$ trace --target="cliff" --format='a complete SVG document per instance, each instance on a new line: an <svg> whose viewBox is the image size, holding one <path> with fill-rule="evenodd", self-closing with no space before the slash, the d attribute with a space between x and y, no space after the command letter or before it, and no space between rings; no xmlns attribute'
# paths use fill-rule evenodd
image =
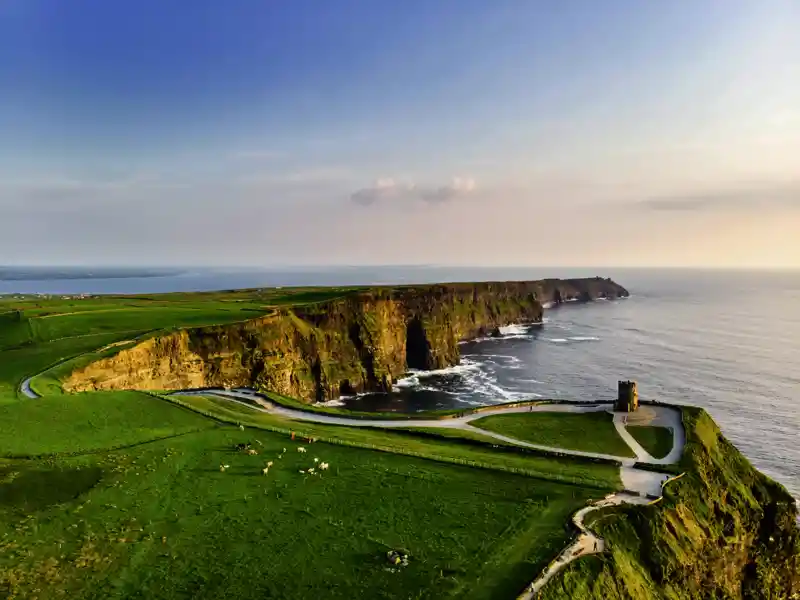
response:
<svg viewBox="0 0 800 600"><path fill-rule="evenodd" d="M731 599L788 599L800 597L800 532L795 501L783 487L758 471L721 433L711 417L702 409L683 408L687 442L680 467L687 475L666 485L662 502L646 507L614 508L596 516L589 526L606 539L610 553L602 557L589 557L578 560L542 590L540 599L691 600L706 598Z"/></svg>
<svg viewBox="0 0 800 600"><path fill-rule="evenodd" d="M541 322L543 304L628 296L627 291L607 278L493 283L451 284L363 289L330 301L277 310L273 315L239 323L182 330L155 337L73 372L63 384L66 391L84 391L104 389L173 389L222 386L247 386L268 390L309 401L322 400L361 391L385 391L408 369L438 369L459 363L458 342L493 332L500 326L520 322Z"/></svg>

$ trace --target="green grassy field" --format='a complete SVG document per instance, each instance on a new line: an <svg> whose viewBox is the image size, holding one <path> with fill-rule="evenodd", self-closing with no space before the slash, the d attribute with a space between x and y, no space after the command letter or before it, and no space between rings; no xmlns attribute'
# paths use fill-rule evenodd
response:
<svg viewBox="0 0 800 600"><path fill-rule="evenodd" d="M413 456L427 457L439 461L460 464L470 464L484 468L523 474L541 479L607 490L620 488L619 469L615 465L571 458L563 458L550 455L493 449L488 443L459 443L457 438L436 437L425 433L415 435L413 429L397 431L368 428L344 427L307 422L292 421L220 399L198 396L170 397L170 400L227 423L286 433L294 432L300 438L316 437L337 443ZM466 442L478 441L466 438Z"/></svg>
<svg viewBox="0 0 800 600"><path fill-rule="evenodd" d="M647 426L628 426L627 430L652 457L659 459L665 457L671 451L673 444L673 435L671 430L665 427Z"/></svg>
<svg viewBox="0 0 800 600"><path fill-rule="evenodd" d="M634 457L635 455L615 430L612 416L605 412L577 413L540 413L533 412L489 416L470 422L474 426L533 443L575 450L607 454L624 457Z"/></svg>
<svg viewBox="0 0 800 600"><path fill-rule="evenodd" d="M79 364L119 351L121 345L165 329L236 321L271 313L277 307L347 296L353 289L247 290L216 293L74 299L50 298L0 299L0 598L319 598L513 598L557 552L566 540L568 515L588 501L620 487L618 468L611 464L519 451L476 433L342 427L292 421L214 397L189 396L168 398L137 392L62 393L59 380ZM393 572L383 556L391 548L404 548L411 554L410 566ZM299 473L313 465L313 457L329 462L332 468L320 476ZM250 441L260 452L256 457L233 451L234 443ZM18 388L27 377L41 399L25 399ZM261 471L267 459L275 463L266 476ZM308 454L296 452L299 444L308 446Z"/></svg>
<svg viewBox="0 0 800 600"><path fill-rule="evenodd" d="M100 392L50 397L10 404L0 405L0 457L52 455L91 452L99 450L127 446L156 439L175 436L216 426L213 421L186 409L143 393L142 392Z"/></svg>
<svg viewBox="0 0 800 600"><path fill-rule="evenodd" d="M321 442L308 443L281 433L223 425L156 398L133 393L127 398L86 393L86 405L71 412L68 405L81 396L6 405L2 418L27 438L43 415L53 414L59 430L22 442L9 435L0 440L3 450L36 454L63 453L36 460L0 460L0 592L9 598L217 598L274 597L297 598L490 598L514 596L565 542L564 525L570 513L603 491L504 472ZM411 554L410 565L393 573L383 556L391 548L403 548ZM315 465L313 457L331 465L321 476L299 472ZM247 441L260 451L256 457L234 451L234 444ZM105 433L123 434L124 424L131 433L122 439ZM267 460L274 463L267 476L261 472ZM242 416L248 408L231 408L231 413ZM303 455L296 450L301 444L309 451Z"/></svg>

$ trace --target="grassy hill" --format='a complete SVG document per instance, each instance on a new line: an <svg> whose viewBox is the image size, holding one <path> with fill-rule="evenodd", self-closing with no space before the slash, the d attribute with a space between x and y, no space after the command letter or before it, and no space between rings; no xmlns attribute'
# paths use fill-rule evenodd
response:
<svg viewBox="0 0 800 600"><path fill-rule="evenodd" d="M790 599L800 594L800 530L797 526L797 512L794 500L784 488L755 469L739 451L725 439L710 416L703 409L683 408L687 443L680 466L685 476L666 486L663 501L652 506L619 508L599 513L589 525L608 541L610 555L579 559L543 589L540 597L544 600L571 598L578 600L605 598L612 600L690 600L705 598Z"/></svg>

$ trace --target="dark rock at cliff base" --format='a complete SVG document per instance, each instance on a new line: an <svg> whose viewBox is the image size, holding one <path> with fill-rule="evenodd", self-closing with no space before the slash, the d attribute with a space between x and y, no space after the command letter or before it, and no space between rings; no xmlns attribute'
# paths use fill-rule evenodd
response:
<svg viewBox="0 0 800 600"><path fill-rule="evenodd" d="M587 300L628 296L627 290L609 280L598 277L585 279L440 284L434 285L367 288L355 290L333 300L279 309L272 315L238 323L182 330L151 338L108 358L102 359L72 373L63 386L68 392L102 389L177 389L228 386L250 386L310 401L318 401L364 391L390 391L394 381L409 369L439 369L457 364L460 358L458 342L488 334L499 335L501 326L513 323L537 323L542 321L543 305L569 298Z"/></svg>

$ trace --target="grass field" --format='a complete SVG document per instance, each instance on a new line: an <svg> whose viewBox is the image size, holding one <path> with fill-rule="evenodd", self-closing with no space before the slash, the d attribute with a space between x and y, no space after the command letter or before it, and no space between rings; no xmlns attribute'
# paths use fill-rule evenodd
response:
<svg viewBox="0 0 800 600"><path fill-rule="evenodd" d="M673 435L671 430L665 427L649 426L628 426L627 430L651 456L658 459L663 458L671 451L673 444Z"/></svg>
<svg viewBox="0 0 800 600"><path fill-rule="evenodd" d="M214 422L198 414L143 393L142 392L101 392L50 397L17 403L0 405L0 457L20 456L25 457L71 453L83 453L131 445L156 439L174 436L215 426Z"/></svg>
<svg viewBox="0 0 800 600"><path fill-rule="evenodd" d="M120 345L165 329L236 321L263 315L288 304L312 303L353 293L351 288L297 290L259 290L129 297L0 299L0 597L12 599L211 598L449 598L485 599L514 597L564 545L569 514L589 501L621 486L618 469L611 464L518 450L476 433L342 427L292 421L214 397L163 397L137 392L62 393L58 380L79 364L119 350ZM411 554L410 566L393 572L384 557L391 548L403 548ZM299 473L313 465L314 456L332 465L322 476ZM18 391L22 380L32 376L31 387L44 397L26 400ZM254 457L233 451L234 443L250 441L261 453ZM267 459L275 463L266 476L261 471ZM308 454L296 452L299 444L308 445Z"/></svg>
<svg viewBox="0 0 800 600"><path fill-rule="evenodd" d="M533 443L575 450L607 454L624 457L636 456L615 430L612 416L605 412L575 413L538 413L532 412L489 416L470 422L474 426Z"/></svg>
<svg viewBox="0 0 800 600"><path fill-rule="evenodd" d="M220 399L197 396L170 398L202 413L229 423L288 433L293 432L300 438L314 437L361 447L461 464L471 464L492 469L518 473L546 480L573 484L605 490L620 488L619 470L616 465L550 455L493 449L490 444L472 443L458 443L458 439L431 436L425 433L415 435L413 429L398 431L367 428L344 427L306 422L292 421ZM478 441L467 438L466 442Z"/></svg>
<svg viewBox="0 0 800 600"><path fill-rule="evenodd" d="M79 452L84 454L28 460L0 460L0 592L11 598L219 598L272 597L295 598L512 598L564 544L564 524L572 511L603 494L601 490L501 472L321 442L310 444L279 433L222 425L156 398L138 394L125 398L86 393L86 406L72 412L67 405L81 395L47 407L44 400L6 406L1 418L27 437L43 414L54 414L59 429L23 443L11 437L2 438L3 449L39 454ZM392 573L383 556L391 548L404 548L411 556L410 566ZM332 465L322 476L299 473L313 466L315 457ZM233 444L249 441L261 452L255 457L233 451ZM123 433L123 422L132 433L125 439L102 435L103 431ZM275 462L268 475L261 473L266 460ZM86 430L85 424L98 417L106 420ZM248 408L230 408L234 415L244 415ZM309 450L305 455L296 450L301 443ZM100 450L103 442L118 450Z"/></svg>

